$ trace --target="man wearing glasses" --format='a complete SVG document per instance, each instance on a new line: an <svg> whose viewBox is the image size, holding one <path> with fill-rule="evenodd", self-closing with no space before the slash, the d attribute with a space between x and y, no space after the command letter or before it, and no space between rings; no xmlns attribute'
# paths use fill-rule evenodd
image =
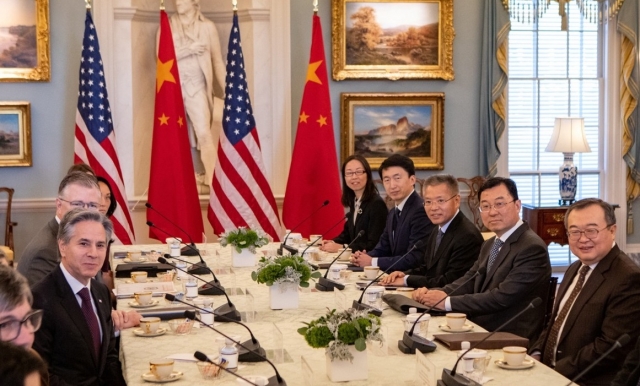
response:
<svg viewBox="0 0 640 386"><path fill-rule="evenodd" d="M494 177L487 180L478 191L482 221L496 236L484 242L480 251L478 259L464 276L442 288L418 288L413 295L414 299L428 306L432 306L445 299L435 307L442 310L465 313L469 319L487 330L492 331L521 311L535 298L546 299L551 275L551 268L546 244L521 220L519 215L521 206L515 182L507 178ZM542 328L545 310L544 304L527 312L502 329L531 340L536 339ZM481 267L486 268L485 274L476 274ZM454 297L447 295L456 289Z"/></svg>
<svg viewBox="0 0 640 386"><path fill-rule="evenodd" d="M39 329L42 319L42 310L31 310L33 298L26 279L16 271L7 266L0 265L0 341L6 342L29 349L32 345L34 340L34 333Z"/></svg>
<svg viewBox="0 0 640 386"><path fill-rule="evenodd" d="M589 198L578 201L570 206L565 216L565 222L571 251L579 259L567 269L558 291L552 316L552 321L532 347L532 356L568 378L573 378L610 348L622 334L628 334L634 343L640 334L637 324L640 319L640 268L615 244L616 222L614 207L599 199ZM580 379L580 384L595 385L609 385L622 366L625 357L634 345L629 344L612 352Z"/></svg>
<svg viewBox="0 0 640 386"><path fill-rule="evenodd" d="M472 266L477 259L483 240L482 236L477 228L460 210L460 197L457 179L450 175L434 175L426 179L423 185L424 209L431 222L436 225L427 242L427 250L424 256L423 264L418 268L404 272L398 271L392 273L381 280L382 285L407 286L415 288L424 287L442 287L464 275Z"/></svg>
<svg viewBox="0 0 640 386"><path fill-rule="evenodd" d="M34 237L27 246L18 262L18 271L26 277L31 288L58 266L60 259L56 240L60 221L67 212L74 208L79 208L97 211L101 197L101 193L95 177L83 172L72 172L63 178L60 184L56 201L56 211L55 218L51 219Z"/></svg>

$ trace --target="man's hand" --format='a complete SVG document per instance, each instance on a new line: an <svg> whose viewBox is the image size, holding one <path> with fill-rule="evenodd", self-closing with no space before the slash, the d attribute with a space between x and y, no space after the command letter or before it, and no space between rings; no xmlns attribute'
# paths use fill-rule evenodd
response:
<svg viewBox="0 0 640 386"><path fill-rule="evenodd" d="M334 253L339 251L342 249L342 245L336 243L331 240L323 240L322 243L322 247L321 245L320 250L331 253Z"/></svg>
<svg viewBox="0 0 640 386"><path fill-rule="evenodd" d="M360 267L371 266L372 259L373 258L366 254L366 251L358 251L353 254L351 260L352 263Z"/></svg>
<svg viewBox="0 0 640 386"><path fill-rule="evenodd" d="M427 290L424 288L426 291L422 292L414 291L413 298L417 301L423 304L428 306L432 306L437 303L440 302L435 308L437 309L444 310L445 309L445 305L444 301L439 302L448 296L445 292L438 290Z"/></svg>
<svg viewBox="0 0 640 386"><path fill-rule="evenodd" d="M400 286L404 286L404 279L403 279L405 275L404 272L398 271L394 271L396 272L393 272L387 276L383 277L379 282L379 284L383 285Z"/></svg>
<svg viewBox="0 0 640 386"><path fill-rule="evenodd" d="M115 330L120 331L127 328L135 327L140 325L140 320L142 316L137 312L133 310L127 312L120 310L112 310L112 318Z"/></svg>

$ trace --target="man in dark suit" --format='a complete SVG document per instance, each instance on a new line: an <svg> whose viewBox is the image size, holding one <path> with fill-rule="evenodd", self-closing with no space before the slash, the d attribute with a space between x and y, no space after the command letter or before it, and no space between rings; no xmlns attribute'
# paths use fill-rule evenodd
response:
<svg viewBox="0 0 640 386"><path fill-rule="evenodd" d="M496 177L487 180L479 190L480 208L483 222L496 236L486 241L482 246L478 259L465 275L452 283L440 289L419 288L414 293L414 299L429 306L433 305L445 298L447 299L437 305L436 309L465 313L470 320L491 332L518 313L535 298L546 299L551 273L550 263L546 245L519 217L521 205L515 183L511 179ZM542 328L545 306L541 305L525 313L502 330L533 340L538 336ZM469 279L476 274L480 267L486 267L486 272L463 285ZM447 297L455 289L455 295Z"/></svg>
<svg viewBox="0 0 640 386"><path fill-rule="evenodd" d="M47 363L51 385L127 385L124 380L116 346L111 312L109 292L105 285L97 282L94 278L101 268L106 255L107 242L111 238L113 227L109 219L98 212L73 209L66 214L61 221L58 242L61 259L60 265L33 288L34 306L44 311L42 326L36 335L33 347Z"/></svg>
<svg viewBox="0 0 640 386"><path fill-rule="evenodd" d="M441 287L456 280L467 272L477 259L480 248L484 240L477 227L460 212L460 198L457 180L452 175L435 175L426 179L423 185L424 208L428 217L436 227L432 231L427 243L427 247L422 266L404 272L400 271L395 271L381 280L381 284L398 286L421 287Z"/></svg>
<svg viewBox="0 0 640 386"><path fill-rule="evenodd" d="M392 269L405 270L418 267L421 263L426 249L426 240L434 227L423 209L421 197L415 192L414 187L416 180L414 163L410 158L398 154L394 154L383 161L379 169L379 173L387 194L395 202L395 206L388 214L385 228L376 247L371 252L359 251L353 254L352 262L359 266L376 266L385 271L397 262ZM397 261L421 240L423 245L410 253L401 261Z"/></svg>
<svg viewBox="0 0 640 386"><path fill-rule="evenodd" d="M86 173L77 171L67 174L60 183L56 200L56 214L33 238L27 246L18 262L18 271L28 279L31 288L58 266L60 261L57 242L58 225L63 216L73 208L83 208L97 211L101 198L101 193L95 177Z"/></svg>
<svg viewBox="0 0 640 386"><path fill-rule="evenodd" d="M637 324L640 319L640 269L615 245L616 222L614 208L600 199L591 198L581 200L570 206L565 217L570 249L579 259L568 268L558 291L550 324L531 349L532 355L568 378L573 378L610 348L622 334L629 334L634 341L640 334ZM617 372L621 369L624 358L633 349L630 344L614 351L579 380L582 385L609 385Z"/></svg>

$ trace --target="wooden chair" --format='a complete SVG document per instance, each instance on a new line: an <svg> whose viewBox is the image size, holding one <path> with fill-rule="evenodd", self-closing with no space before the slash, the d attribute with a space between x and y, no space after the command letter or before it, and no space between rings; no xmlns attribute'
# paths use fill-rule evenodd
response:
<svg viewBox="0 0 640 386"><path fill-rule="evenodd" d="M553 311L557 288L558 281L557 277L551 276L549 283L549 287L548 291L546 308L545 313L543 325L543 330L547 328L551 322L552 315Z"/></svg>
<svg viewBox="0 0 640 386"><path fill-rule="evenodd" d="M486 177L480 176L476 176L470 179L464 178L457 178L458 182L462 182L469 187L469 193L467 197L467 204L470 211L473 217L473 221L480 231L486 231L481 219L479 207L480 202L479 201L478 192L483 183L486 181Z"/></svg>
<svg viewBox="0 0 640 386"><path fill-rule="evenodd" d="M17 226L18 224L12 221L11 218L12 201L14 190L13 188L4 187L0 187L0 192L6 192L8 197L7 200L7 204L5 212L5 238L4 245L8 246L12 251L14 250L13 227Z"/></svg>

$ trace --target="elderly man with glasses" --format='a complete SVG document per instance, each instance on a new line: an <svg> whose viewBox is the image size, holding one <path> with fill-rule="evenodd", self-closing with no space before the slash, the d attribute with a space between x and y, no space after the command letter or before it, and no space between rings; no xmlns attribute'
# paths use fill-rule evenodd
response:
<svg viewBox="0 0 640 386"><path fill-rule="evenodd" d="M557 294L551 321L531 350L532 356L568 378L573 378L608 350L622 334L628 334L634 343L640 334L637 324L640 319L640 268L615 244L616 220L613 207L600 199L588 198L579 201L570 206L565 216L565 222L571 251L579 259L567 269ZM609 385L622 366L625 357L633 348L632 343L614 351L579 380L580 385Z"/></svg>
<svg viewBox="0 0 640 386"><path fill-rule="evenodd" d="M6 342L29 349L32 345L34 341L34 333L39 329L42 319L42 310L32 310L33 298L26 279L16 271L7 266L0 265L0 341Z"/></svg>

